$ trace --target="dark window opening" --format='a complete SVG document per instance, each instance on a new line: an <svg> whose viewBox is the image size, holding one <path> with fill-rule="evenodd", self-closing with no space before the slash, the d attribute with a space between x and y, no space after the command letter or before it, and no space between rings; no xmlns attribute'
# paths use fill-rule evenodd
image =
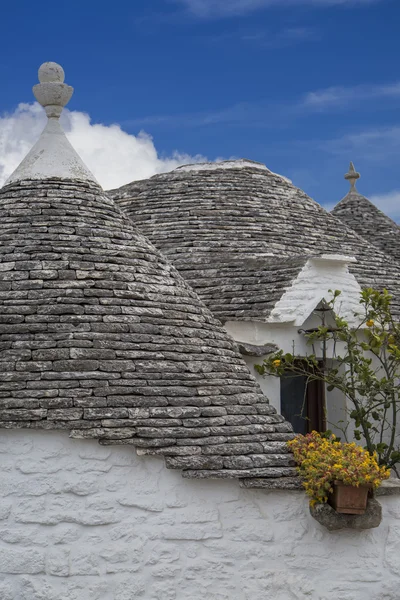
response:
<svg viewBox="0 0 400 600"><path fill-rule="evenodd" d="M323 382L319 381L307 381L307 376L299 376L287 370L281 378L281 413L293 426L295 432L304 435L314 430L321 432L326 431L325 408L325 387Z"/></svg>

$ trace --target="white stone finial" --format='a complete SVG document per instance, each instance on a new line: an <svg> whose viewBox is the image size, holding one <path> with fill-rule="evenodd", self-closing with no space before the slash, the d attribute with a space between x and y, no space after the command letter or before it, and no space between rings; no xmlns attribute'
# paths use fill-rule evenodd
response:
<svg viewBox="0 0 400 600"><path fill-rule="evenodd" d="M55 62L44 62L40 67L38 71L38 77L40 83L53 82L59 82L64 83L65 78L65 74L63 68Z"/></svg>
<svg viewBox="0 0 400 600"><path fill-rule="evenodd" d="M350 162L349 172L345 174L344 178L349 181L349 182L351 186L351 191L356 189L356 182L360 177L360 173L356 172L353 162Z"/></svg>
<svg viewBox="0 0 400 600"><path fill-rule="evenodd" d="M73 88L64 83L64 71L61 66L53 62L48 62L41 65L39 69L39 79L40 83L34 86L33 91L37 100L45 109L48 119L47 123L39 139L21 163L7 180L5 185L27 180L64 179L87 181L98 184L95 178L83 162L68 140L61 126L59 119L63 109L70 99L73 93Z"/></svg>
<svg viewBox="0 0 400 600"><path fill-rule="evenodd" d="M63 68L55 62L47 62L42 64L38 71L38 75L40 83L33 86L33 92L38 102L45 108L46 114L49 119L59 119L64 106L68 103L71 98L74 91L72 87L64 83L65 74Z"/></svg>

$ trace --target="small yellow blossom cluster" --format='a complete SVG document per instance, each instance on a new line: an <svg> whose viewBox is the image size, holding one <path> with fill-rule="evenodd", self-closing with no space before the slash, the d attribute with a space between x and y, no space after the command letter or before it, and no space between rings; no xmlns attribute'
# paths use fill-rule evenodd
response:
<svg viewBox="0 0 400 600"><path fill-rule="evenodd" d="M372 319L370 319L366 321L367 328L368 327L370 328L374 326L374 320Z"/></svg>
<svg viewBox="0 0 400 600"><path fill-rule="evenodd" d="M300 435L288 442L289 448L293 452L303 484L307 494L311 499L311 505L327 502L329 494L333 491L333 482L337 480L351 486L369 485L374 489L378 488L382 481L390 476L390 470L385 467L380 467L377 462L377 456L372 456L365 450L354 443L340 443L333 434L327 438L314 431L306 436Z"/></svg>

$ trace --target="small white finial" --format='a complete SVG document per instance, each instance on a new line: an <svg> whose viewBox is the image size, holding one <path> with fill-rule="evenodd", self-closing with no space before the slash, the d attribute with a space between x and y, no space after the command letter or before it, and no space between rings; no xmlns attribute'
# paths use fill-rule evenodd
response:
<svg viewBox="0 0 400 600"><path fill-rule="evenodd" d="M48 121L39 139L24 159L8 179L5 185L27 180L66 179L88 181L99 185L95 178L83 162L68 140L61 126L59 119L63 109L70 99L73 93L73 88L64 83L64 72L61 66L52 62L48 62L41 65L39 72L39 79L40 83L34 86L33 91L37 100L44 107L48 117Z"/></svg>
<svg viewBox="0 0 400 600"><path fill-rule="evenodd" d="M63 68L55 62L46 62L41 65L38 71L38 77L40 83L53 82L59 82L63 83L65 78L65 74Z"/></svg>
<svg viewBox="0 0 400 600"><path fill-rule="evenodd" d="M65 76L63 68L55 62L46 62L41 65L38 72L38 76L40 83L33 87L33 92L38 102L44 107L48 118L59 119L64 106L68 103L71 98L74 91L72 87L65 84L64 81Z"/></svg>
<svg viewBox="0 0 400 600"><path fill-rule="evenodd" d="M351 186L351 191L356 189L356 181L360 178L360 174L356 171L353 162L350 162L349 172L345 174L344 178L349 181L349 182Z"/></svg>

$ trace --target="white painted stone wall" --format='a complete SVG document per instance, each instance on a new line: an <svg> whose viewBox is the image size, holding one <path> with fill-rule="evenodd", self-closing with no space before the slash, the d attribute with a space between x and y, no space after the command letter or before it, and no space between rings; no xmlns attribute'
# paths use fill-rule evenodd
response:
<svg viewBox="0 0 400 600"><path fill-rule="evenodd" d="M228 321L223 325L229 334L238 342L261 346L272 343L285 352L293 352L302 357L312 352L302 331L321 326L321 321L313 312L323 300L332 300L331 290L338 290L342 292L336 303L336 312L355 326L359 324L359 320L353 314L360 311L360 298L361 288L354 276L349 272L349 265L356 260L347 256L325 255L320 257L309 259L293 283L276 305L267 323L259 321ZM344 395L336 391L326 393L326 416L329 429L341 437L348 419L348 412ZM280 381L274 377L262 377L255 372L254 365L262 363L264 357L256 358L243 356L247 365L256 378L266 396L279 413L281 412L281 398ZM322 359L322 348L315 347L315 353ZM330 315L325 315L327 324L335 324ZM341 348L337 344L336 351L340 352Z"/></svg>
<svg viewBox="0 0 400 600"><path fill-rule="evenodd" d="M268 344L275 344L285 352L294 352L301 357L313 352L301 331L319 326L322 322L313 312L324 298L327 302L333 298L330 290L338 290L342 292L336 303L336 312L354 325L360 324L358 318L354 317L354 312L361 312L359 303L361 288L354 276L350 272L348 268L355 258L337 255L324 255L320 257L309 259L292 284L277 303L267 322L255 321L228 321L223 326L236 341L260 346ZM327 422L330 429L338 435L342 435L343 423L348 422L345 396L335 391L326 393ZM254 365L262 363L264 357L257 358L243 357L252 373L256 376L262 390L276 410L281 413L280 390L280 381L273 377L262 377L255 372ZM322 349L315 348L316 355L322 358ZM335 351L341 351L338 344ZM326 315L328 325L329 316ZM334 321L329 322L332 326Z"/></svg>
<svg viewBox="0 0 400 600"><path fill-rule="evenodd" d="M299 327L289 323L274 324L257 322L229 322L224 325L228 332L236 341L257 345L275 344L285 352L293 352L293 345L297 354L303 356L311 353L311 348L307 345L304 335L299 332ZM264 394L280 414L281 410L281 398L280 379L273 376L261 376L254 370L254 365L262 364L264 357L256 357L242 356L250 371L256 378ZM345 396L335 390L326 394L327 422L331 430L338 435L342 435L341 427L343 422L347 422L348 416ZM320 323L312 316L304 323L304 328L316 327ZM315 348L318 357L322 358L322 348L319 354L317 348Z"/></svg>
<svg viewBox="0 0 400 600"><path fill-rule="evenodd" d="M378 529L362 532L349 530L330 533L311 518L303 492L270 492L240 489L236 481L194 481L182 479L179 472L165 470L162 459L138 457L130 447L101 447L94 441L70 440L65 432L13 431L0 430L0 600L368 600L399 600L400 593L400 497L383 497L384 521Z"/></svg>

